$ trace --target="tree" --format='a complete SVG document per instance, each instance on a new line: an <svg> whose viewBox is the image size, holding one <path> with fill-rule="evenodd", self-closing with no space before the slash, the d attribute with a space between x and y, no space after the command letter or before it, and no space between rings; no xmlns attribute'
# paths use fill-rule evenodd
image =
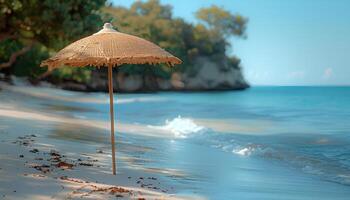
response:
<svg viewBox="0 0 350 200"><path fill-rule="evenodd" d="M137 1L131 6L130 11L133 13L150 18L157 19L166 19L170 20L172 17L172 6L168 5L161 5L159 1L160 0L150 0L146 2Z"/></svg>
<svg viewBox="0 0 350 200"><path fill-rule="evenodd" d="M89 33L96 31L102 24L101 18L99 12L100 7L105 4L105 0L81 0L69 1L59 0L55 1L49 0L0 0L0 46L10 44L6 41L11 40L15 41L17 47L11 49L17 49L10 53L9 57L4 56L0 51L0 70L12 66L16 61L18 57L28 52L35 45L44 47L48 50L56 50L62 47L71 41Z"/></svg>
<svg viewBox="0 0 350 200"><path fill-rule="evenodd" d="M0 70L12 74L26 76L36 79L40 79L47 76L58 81L66 80L85 83L89 81L91 68L60 68L53 73L49 72L41 74L46 70L38 67L42 60L71 42L99 30L102 26L102 21L111 22L117 30L144 38L157 44L171 53L178 56L184 63L171 69L162 64L154 67L127 65L116 70L128 74L140 74L153 77L169 78L174 71L184 72L191 69L194 65L197 57L208 57L215 62L219 62L227 58L226 49L229 45L228 38L232 36L245 37L247 19L238 14L234 15L227 11L216 6L201 9L195 13L200 22L196 24L186 22L183 18L173 18L171 5L161 4L159 0L137 1L128 8L117 6L104 6L106 0L77 0L73 1L61 0L0 0ZM239 66L239 59L232 59L232 65Z"/></svg>
<svg viewBox="0 0 350 200"><path fill-rule="evenodd" d="M193 66L193 62L197 56L208 56L214 59L221 60L226 56L226 48L228 46L228 37L233 36L244 37L247 20L240 15L234 15L227 11L215 6L201 9L195 14L200 21L200 24L192 24L187 22L180 18L174 18L172 15L172 6L161 4L159 0L150 0L148 1L138 1L132 4L130 8L109 6L104 8L103 11L111 15L113 19L112 24L120 31L141 37L151 41L166 49L171 53L177 56L184 61L182 65L176 67L175 70L180 71L188 70ZM146 67L127 66L117 70L125 73L150 74L157 76L161 75L162 77L166 76L170 77L169 73L174 71L165 71L169 68L155 67L150 68Z"/></svg>
<svg viewBox="0 0 350 200"><path fill-rule="evenodd" d="M233 15L228 11L224 9L214 5L208 8L203 8L199 10L195 13L197 19L208 28L216 33L216 35L227 37L234 36L242 37L246 37L246 26L248 19L238 14Z"/></svg>
<svg viewBox="0 0 350 200"><path fill-rule="evenodd" d="M106 7L102 10L113 18L112 23L115 28L122 32L138 36L144 38L157 44L171 53L178 56L183 60L186 60L187 52L186 42L184 42L183 33L186 23L181 19L172 19L172 7L169 5L163 5L157 0L151 0L149 1L137 1L131 5L130 9L123 7ZM135 65L133 66L125 66L117 71L127 73L153 75L165 77L169 77L170 70L166 67L162 65L155 67L148 67L144 65L141 67Z"/></svg>

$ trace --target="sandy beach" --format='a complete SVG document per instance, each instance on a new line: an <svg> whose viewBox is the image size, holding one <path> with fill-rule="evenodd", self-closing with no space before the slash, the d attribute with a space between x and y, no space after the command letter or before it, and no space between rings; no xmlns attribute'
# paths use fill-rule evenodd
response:
<svg viewBox="0 0 350 200"><path fill-rule="evenodd" d="M180 172L170 169L140 169L132 164L138 158L132 158L125 156L117 156L124 165L128 165L128 170L124 170L116 176L111 175L110 162L110 151L108 147L108 125L106 121L94 122L87 120L44 113L31 108L20 102L25 97L30 97L46 99L53 99L53 96L37 96L37 91L34 87L29 94L27 90L22 90L17 87L1 83L2 93L8 93L12 95L1 99L0 106L0 133L1 137L0 144L0 199L7 199L103 199L204 199L194 196L175 195L175 189L161 179L159 175L186 176ZM148 136L161 135L168 137L161 129L158 133L147 130L139 131L143 128L136 125L118 124L119 130L124 132L138 132ZM50 131L57 126L61 127L64 132L72 137L72 142L63 141L56 138ZM93 136L86 133L86 144L74 141L74 131L85 132L96 132ZM100 140L106 143L106 148L99 148L89 144L88 140ZM129 145L129 151L147 151L148 149L138 146ZM63 99L57 99L67 101L72 99L67 98ZM96 99L94 103L100 103ZM58 138L60 133L56 133Z"/></svg>

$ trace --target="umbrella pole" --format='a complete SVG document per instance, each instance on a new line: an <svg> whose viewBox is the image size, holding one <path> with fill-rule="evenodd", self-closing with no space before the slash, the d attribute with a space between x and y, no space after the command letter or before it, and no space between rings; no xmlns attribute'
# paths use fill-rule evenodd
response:
<svg viewBox="0 0 350 200"><path fill-rule="evenodd" d="M110 104L110 111L111 129L111 136L112 154L112 159L113 175L116 175L116 167L115 150L115 145L114 128L114 109L113 92L113 81L112 70L113 66L111 65L110 65L108 67L108 82L109 86Z"/></svg>

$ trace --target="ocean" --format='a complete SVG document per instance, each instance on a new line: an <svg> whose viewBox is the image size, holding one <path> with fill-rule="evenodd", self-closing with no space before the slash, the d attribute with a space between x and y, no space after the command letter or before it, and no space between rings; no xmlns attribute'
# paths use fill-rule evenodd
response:
<svg viewBox="0 0 350 200"><path fill-rule="evenodd" d="M151 168L167 168L176 169L188 174L188 180L179 179L174 181L186 193L198 193L214 199L243 198L239 191L250 191L247 198L262 198L266 195L267 200L273 195L277 198L306 199L308 195L313 200L315 190L321 193L325 191L320 185L325 184L327 192L343 198L342 191L350 194L350 87L254 87L244 91L196 93L178 93L132 94L116 95L117 99L133 99L134 102L116 105L116 117L118 121L140 124L168 130L174 134L174 139L161 139L154 141L141 140L141 144L156 150L142 156L152 161L141 164ZM108 107L100 104L97 109L108 113ZM333 185L343 189L331 191L327 184ZM325 195L329 199L333 199L333 195ZM216 122L218 127L210 128ZM200 121L200 125L195 122Z"/></svg>
<svg viewBox="0 0 350 200"><path fill-rule="evenodd" d="M116 129L117 157L125 157L130 159L118 160L118 174L131 167L149 172L163 170L163 180L174 189L175 193L188 195L195 194L211 199L350 199L350 87L253 87L243 91L209 92L165 92L146 94L115 94L116 103L115 107L117 124ZM58 100L44 101L36 101L35 109L52 113L68 115L80 119L109 121L109 115L108 96L102 93L77 93L64 91L59 95L68 97L75 96L100 99L103 103L85 102L70 102ZM94 147L99 145L109 149L109 141L96 140L93 135L91 140L85 135L94 133L79 131L74 132L75 136L68 136L60 130L55 130L53 137L60 140L87 142L92 143ZM168 134L159 137L136 134L142 132L142 127L147 130L162 131ZM124 132L118 131L118 123L134 124L141 128ZM78 137L79 133L85 137Z"/></svg>

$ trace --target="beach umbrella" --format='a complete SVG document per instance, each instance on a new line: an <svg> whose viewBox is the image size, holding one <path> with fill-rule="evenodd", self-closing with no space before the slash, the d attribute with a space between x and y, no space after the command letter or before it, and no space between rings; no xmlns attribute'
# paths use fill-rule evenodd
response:
<svg viewBox="0 0 350 200"><path fill-rule="evenodd" d="M148 41L138 37L116 31L110 23L105 23L103 29L93 35L86 37L74 42L58 52L57 54L41 63L41 66L48 66L49 70L62 66L82 67L87 66L108 67L108 82L110 101L110 125L112 152L112 160L113 174L116 175L115 143L114 130L114 114L112 69L123 64L157 64L164 63L170 66L181 63L181 60L154 44Z"/></svg>

